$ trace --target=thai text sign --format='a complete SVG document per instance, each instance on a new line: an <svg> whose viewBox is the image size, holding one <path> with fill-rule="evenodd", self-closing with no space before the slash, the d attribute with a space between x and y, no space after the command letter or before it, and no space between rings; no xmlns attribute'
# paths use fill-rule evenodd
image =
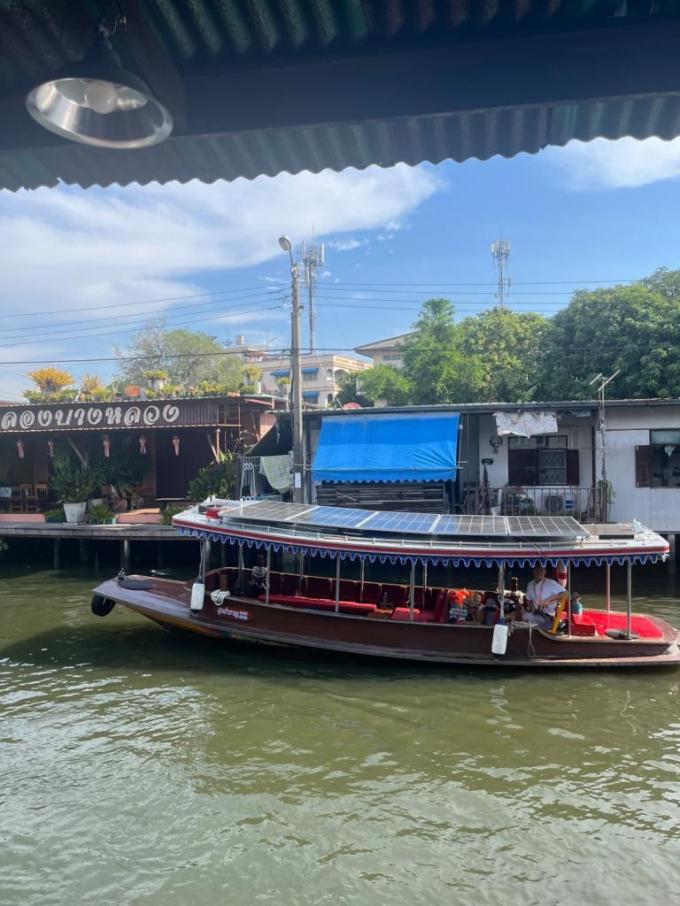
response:
<svg viewBox="0 0 680 906"><path fill-rule="evenodd" d="M170 427L178 427L197 423L194 412L185 413L175 403L159 401L158 403L136 403L76 404L61 406L34 406L0 408L0 433L13 433L47 431L102 430L148 429Z"/></svg>

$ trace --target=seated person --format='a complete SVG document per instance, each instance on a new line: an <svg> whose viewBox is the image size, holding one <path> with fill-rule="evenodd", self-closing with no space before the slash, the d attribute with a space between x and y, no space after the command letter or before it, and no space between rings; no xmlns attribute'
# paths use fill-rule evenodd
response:
<svg viewBox="0 0 680 906"><path fill-rule="evenodd" d="M267 571L264 554L258 554L257 561L252 569L247 587L247 592L248 596L256 598L266 589L268 581Z"/></svg>
<svg viewBox="0 0 680 906"><path fill-rule="evenodd" d="M526 604L531 612L526 612L523 617L524 621L536 625L551 627L560 600L566 593L565 588L554 579L546 578L546 568L537 564L533 571L534 578L528 583L526 595Z"/></svg>

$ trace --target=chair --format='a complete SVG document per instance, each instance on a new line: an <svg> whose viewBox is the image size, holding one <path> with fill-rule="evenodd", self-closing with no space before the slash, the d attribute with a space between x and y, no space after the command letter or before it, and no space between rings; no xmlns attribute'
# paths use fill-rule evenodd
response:
<svg viewBox="0 0 680 906"><path fill-rule="evenodd" d="M10 513L20 513L24 512L24 507L20 488L14 486L11 491L10 504Z"/></svg>
<svg viewBox="0 0 680 906"><path fill-rule="evenodd" d="M36 483L34 486L36 498L41 501L46 501L49 495L48 484L46 483Z"/></svg>

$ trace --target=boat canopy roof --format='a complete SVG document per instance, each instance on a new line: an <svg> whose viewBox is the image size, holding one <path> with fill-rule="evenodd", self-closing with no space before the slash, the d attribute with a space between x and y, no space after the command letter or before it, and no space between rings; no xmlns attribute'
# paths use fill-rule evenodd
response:
<svg viewBox="0 0 680 906"><path fill-rule="evenodd" d="M630 525L585 525L570 517L548 516L474 516L365 510L266 500L211 500L182 512L172 519L181 533L212 541L322 556L410 563L415 562L459 566L556 564L560 561L576 564L651 563L667 558L669 547L665 538L637 523Z"/></svg>

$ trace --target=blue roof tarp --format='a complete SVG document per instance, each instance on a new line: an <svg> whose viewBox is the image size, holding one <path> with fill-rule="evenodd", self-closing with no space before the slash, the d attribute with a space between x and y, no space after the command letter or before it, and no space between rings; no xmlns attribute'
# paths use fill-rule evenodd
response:
<svg viewBox="0 0 680 906"><path fill-rule="evenodd" d="M319 441L312 467L312 477L314 481L355 482L441 481L455 478L457 466L457 444L459 413L413 413L408 414L335 416L322 419Z"/></svg>

